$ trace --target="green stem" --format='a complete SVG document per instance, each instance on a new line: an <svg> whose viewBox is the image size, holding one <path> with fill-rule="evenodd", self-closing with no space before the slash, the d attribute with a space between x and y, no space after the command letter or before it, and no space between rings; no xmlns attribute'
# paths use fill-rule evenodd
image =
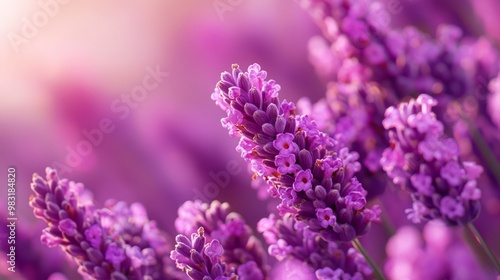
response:
<svg viewBox="0 0 500 280"><path fill-rule="evenodd" d="M368 262L372 268L375 274L377 280L384 280L386 279L381 269L380 268L371 257L357 238L353 240L353 244L357 249L364 257Z"/></svg>
<svg viewBox="0 0 500 280"><path fill-rule="evenodd" d="M473 140L475 143L485 163L489 168L489 169L495 178L496 182L500 184L500 164L486 141L480 132L471 121L464 117L464 119L468 125L469 131Z"/></svg>
<svg viewBox="0 0 500 280"><path fill-rule="evenodd" d="M378 204L380 207L382 211L381 218L382 226L388 237L390 237L394 235L396 231L396 228L389 216L388 212L384 206L384 204L381 199L378 197L373 200L374 204Z"/></svg>
<svg viewBox="0 0 500 280"><path fill-rule="evenodd" d="M470 231L480 245L481 247L488 256L493 263L497 271L500 273L500 264L492 252L487 245L482 237L478 231L472 223L468 223L467 226Z"/></svg>

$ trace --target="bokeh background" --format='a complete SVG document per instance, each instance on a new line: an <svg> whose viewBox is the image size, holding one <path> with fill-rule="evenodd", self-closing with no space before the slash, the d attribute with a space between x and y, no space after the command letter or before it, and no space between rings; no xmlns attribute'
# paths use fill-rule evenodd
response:
<svg viewBox="0 0 500 280"><path fill-rule="evenodd" d="M43 9L38 1L0 0L0 148L0 178L6 178L7 167L15 167L17 171L17 195L18 239L25 238L24 249L17 253L28 262L38 262L45 265L45 271L29 271L29 265L12 279L44 279L62 266L51 261L60 250L46 248L37 241L44 223L35 219L28 204L31 177L34 172L43 174L46 166L65 167L63 176L83 183L93 193L96 204L101 205L109 198L143 203L154 220L167 232L173 233L177 208L185 201L199 197L198 192L204 192L207 185L217 183L211 175L226 171L228 163L241 171L231 176L227 187L218 189L209 199L227 201L254 227L260 218L267 216L268 203L259 200L256 192L250 187L251 177L244 162L235 150L237 140L230 138L219 122L224 113L209 99L220 74L236 62L244 68L257 61L281 85L283 97L294 102L305 95L314 101L324 96L325 84L309 63L308 40L321 33L310 17L294 0L251 0L231 1L237 4L221 14L216 11L213 0L89 1L68 1L64 4L57 4L58 9L45 25L37 28L32 38L14 47L9 33L21 34L26 19L30 20ZM500 40L499 18L500 3L494 0L443 0L400 0L404 11L392 17L391 24L397 26L412 24L432 34L437 23L452 23L461 26L467 34L487 36L498 48ZM158 68L170 74L122 119L111 108L111 104L140 84L147 73L147 67ZM67 164L68 149L75 149L85 137L82 131L96 129L103 118L110 118L115 128L78 164L71 166ZM486 203L486 218L480 217L485 238L499 253L500 243L485 221L499 214L498 197ZM0 185L0 214L6 215L7 186L5 180ZM383 259L385 239L381 237L380 244L368 244L376 258ZM399 226L409 223L402 213L394 217L394 225ZM74 276L73 268L68 264L61 272ZM5 273L5 264L2 260L0 275ZM383 231L376 226L374 235ZM401 203L410 203L401 198Z"/></svg>

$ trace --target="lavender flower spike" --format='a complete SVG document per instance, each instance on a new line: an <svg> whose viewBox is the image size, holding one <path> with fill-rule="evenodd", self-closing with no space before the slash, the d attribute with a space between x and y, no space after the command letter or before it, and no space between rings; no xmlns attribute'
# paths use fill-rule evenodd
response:
<svg viewBox="0 0 500 280"><path fill-rule="evenodd" d="M268 269L266 265L264 249L259 239L253 235L252 230L238 213L232 212L228 203L222 203L213 200L210 204L197 201L187 201L178 208L178 217L175 222L176 229L180 234L188 235L200 227L204 227L204 234L208 242L214 240L218 240L224 248L224 252L221 256L221 261L226 263L228 267L237 271L238 276L244 279L261 280L265 279Z"/></svg>
<svg viewBox="0 0 500 280"><path fill-rule="evenodd" d="M279 102L278 93L280 86L273 80L266 80L267 73L256 63L249 67L247 72L241 71L238 65L233 65L232 73L225 72L221 74L221 79L211 97L229 116L221 121L223 126L229 129L231 135L241 137L238 149L242 156L251 166L253 171L275 187L282 201L278 207L281 213L294 213L297 219L305 222L310 229L328 240L350 241L368 231L372 222L378 220L380 209L376 207L370 209L366 208L366 191L353 175L360 169L356 154L350 152L332 138L318 130L315 122L306 115L295 115L295 103L285 101Z"/></svg>
<svg viewBox="0 0 500 280"><path fill-rule="evenodd" d="M422 93L418 98L400 104L398 108L389 107L386 111L383 123L385 129L389 130L390 148L385 149L381 162L382 166L394 183L399 185L411 192L413 200L413 209L407 210L409 218L416 223L425 220L441 219L449 225L465 225L479 216L481 191L478 189L476 179L481 175L483 168L473 162L461 162L458 157L459 151L456 142L452 139L444 137L442 123L437 120L432 108L437 105L437 101L428 95Z"/></svg>
<svg viewBox="0 0 500 280"><path fill-rule="evenodd" d="M225 264L220 261L220 258L224 251L222 246L219 241L215 239L208 243L206 241L203 227L200 227L197 232L192 234L190 239L184 235L181 234L177 235L176 240L177 244L171 254L171 259L175 261L178 268L184 270L189 277L194 280L234 280L238 279L237 275L232 271L227 268Z"/></svg>
<svg viewBox="0 0 500 280"><path fill-rule="evenodd" d="M144 215L140 226L138 217L132 215L120 217L123 213L115 212L113 208L103 209L96 209L92 201L84 197L84 185L58 178L55 169L46 168L46 181L35 173L31 187L35 194L30 197L30 205L33 209L35 216L47 222L48 226L43 232L41 238L42 243L50 247L60 246L79 265L78 272L87 279L181 279L178 277L167 273L167 267L163 265L161 258L163 258L162 249L155 245L165 245L165 240L161 235L159 231L152 227L155 223L149 221ZM147 230L148 236L143 235Z"/></svg>
<svg viewBox="0 0 500 280"><path fill-rule="evenodd" d="M83 276L87 276L93 279L128 279L131 275L131 267L126 262L125 244L119 240L112 240L103 230L101 225L95 216L88 212L79 199L79 192L75 183L58 179L55 170L47 168L46 173L47 182L34 173L31 187L36 194L30 198L30 205L34 210L34 215L38 218L45 220L48 224L41 237L41 242L50 247L60 245L66 253L73 257L75 261L79 266L79 271Z"/></svg>

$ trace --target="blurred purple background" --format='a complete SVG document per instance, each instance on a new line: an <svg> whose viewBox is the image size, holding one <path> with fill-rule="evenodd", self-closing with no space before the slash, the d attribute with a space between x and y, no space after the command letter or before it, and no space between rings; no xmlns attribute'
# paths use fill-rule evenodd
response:
<svg viewBox="0 0 500 280"><path fill-rule="evenodd" d="M0 41L0 165L2 178L6 178L7 167L14 166L17 171L17 214L21 231L32 233L36 250L45 257L60 251L50 250L36 242L44 223L33 217L28 201L31 191L29 187L33 171L43 175L46 166L55 167L65 177L81 182L93 192L96 203L101 206L107 198L144 203L152 220L156 220L163 229L173 234L177 207L186 200L200 198L199 192L212 199L230 202L234 210L242 214L252 227L266 214L267 202L258 201L256 192L250 187L251 179L245 163L234 149L238 140L230 138L220 124L223 113L213 103L210 97L220 73L236 62L244 68L257 61L282 87L282 97L295 102L304 95L314 101L324 96L325 86L309 64L307 48L309 38L320 33L309 16L296 2L288 0L243 0L220 18L211 1L70 1L66 4L60 4L45 26L39 27L27 41L14 46L9 33L21 34L25 18L31 21L43 8L35 1L14 1L0 0L0 31L4 35ZM495 0L451 1L411 1L401 0L403 11L392 18L394 25L413 24L433 34L435 23L456 23L472 35L486 35L498 46L500 33L497 27L500 5ZM148 67L170 73L123 118L111 106L144 82ZM92 151L73 166L67 163L68 149L76 149L85 138L83 131L98 129L101 121L109 117L115 130L104 134L100 144L92 146ZM499 204L486 204L478 226L493 247L499 249L500 243L485 223L489 217L500 213ZM212 175L226 174L228 164L240 172L229 176L227 187L216 189L212 194L207 188L217 182ZM384 256L385 237L381 237L381 244L367 244L377 259ZM409 198L392 193L382 199L410 205ZM409 224L403 213L393 215L395 226ZM5 216L6 200L0 199L0 213ZM0 198L7 194L6 186L0 183ZM381 235L381 226L377 226L373 233ZM60 170L63 164L71 169Z"/></svg>

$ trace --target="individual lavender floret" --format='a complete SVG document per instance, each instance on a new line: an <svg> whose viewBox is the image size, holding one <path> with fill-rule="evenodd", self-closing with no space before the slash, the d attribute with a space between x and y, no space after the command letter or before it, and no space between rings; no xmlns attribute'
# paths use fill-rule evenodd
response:
<svg viewBox="0 0 500 280"><path fill-rule="evenodd" d="M472 162L461 162L458 157L459 153L458 146L454 140L443 136L443 124L437 120L432 108L438 104L436 100L426 94L422 94L416 99L401 103L397 108L391 106L387 109L383 123L384 127L389 130L390 148L385 149L381 162L382 166L394 183L399 185L411 193L414 201L412 210L408 210L410 220L417 222L427 220L440 219L451 225L465 224L475 219L479 215L481 191L478 189L476 179L481 175L483 168Z"/></svg>
<svg viewBox="0 0 500 280"><path fill-rule="evenodd" d="M151 248L150 240L128 240L123 231L117 231L112 222L119 220L120 214L107 209L96 210L91 200L82 198L84 186L64 179L59 179L54 169L46 168L46 181L35 173L31 187L35 194L30 197L30 205L33 209L35 216L47 222L48 226L43 232L41 238L42 243L50 247L60 246L68 255L72 257L79 267L78 271L83 276L90 279L153 279L159 279L168 278L161 271L157 262L155 249ZM124 222L120 225L124 228L129 227L126 222L133 222L123 217Z"/></svg>
<svg viewBox="0 0 500 280"><path fill-rule="evenodd" d="M262 219L258 224L258 231L262 233L267 243L270 245L268 250L270 255L281 261L288 258L292 258L305 263L315 271L315 275L319 279L371 279L372 275L372 269L361 254L348 243L338 244L333 241L329 241L325 240L318 235L310 230L305 223L295 220L291 214L286 214L282 219L278 219L272 214L267 218Z"/></svg>
<svg viewBox="0 0 500 280"><path fill-rule="evenodd" d="M225 72L221 74L221 79L211 97L229 116L222 120L223 127L227 127L231 135L241 137L237 150L241 152L242 157L249 163L256 175L273 184L282 201L278 207L281 213L294 213L299 220L303 220L312 231L321 233L322 237L331 240L350 241L368 231L372 222L378 220L379 208L366 209L366 192L353 174L360 169L356 153L351 153L327 135L318 130L315 122L306 115L295 115L295 103L279 100L278 93L280 86L273 80L266 80L267 73L256 63L249 67L247 72L241 71L238 65L233 65L232 73Z"/></svg>
<svg viewBox="0 0 500 280"><path fill-rule="evenodd" d="M214 240L218 240L224 248L224 252L221 256L221 261L227 264L228 268L234 268L244 280L243 275L247 275L251 279L259 280L265 278L268 269L265 264L265 252L261 243L258 238L254 236L252 230L238 213L232 212L228 203L222 203L213 200L210 204L197 201L187 201L178 208L178 217L175 222L176 229L181 234L188 235L200 227L204 227L204 235L208 242Z"/></svg>
<svg viewBox="0 0 500 280"><path fill-rule="evenodd" d="M190 239L186 236L182 234L176 235L176 243L175 250L171 250L171 259L174 260L178 268L183 270L192 280L224 280L229 279L234 280L239 278L234 272L234 271L228 268L225 263L221 262L221 257L224 252L224 248L217 239L207 243L203 227L200 227L197 232L192 234Z"/></svg>

